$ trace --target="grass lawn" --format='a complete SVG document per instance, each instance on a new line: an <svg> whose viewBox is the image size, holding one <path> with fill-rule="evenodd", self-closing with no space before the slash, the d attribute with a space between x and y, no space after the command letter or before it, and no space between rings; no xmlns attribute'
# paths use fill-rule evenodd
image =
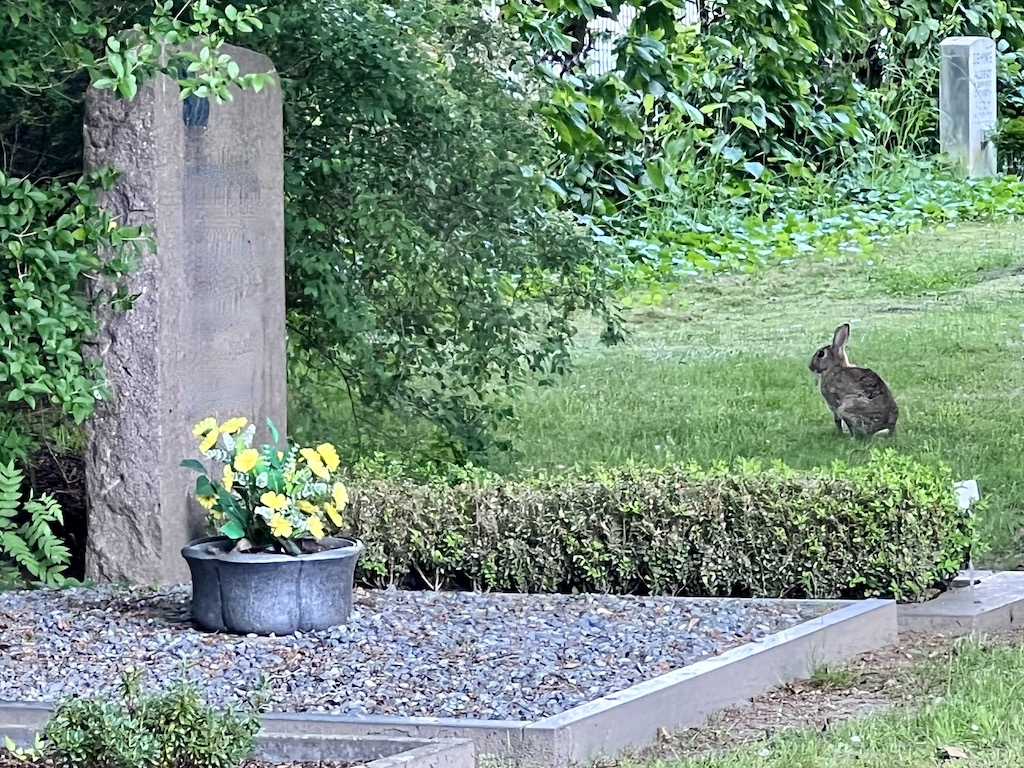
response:
<svg viewBox="0 0 1024 768"><path fill-rule="evenodd" d="M664 303L630 310L631 339L615 348L601 346L594 327L583 326L578 342L576 371L553 387L531 390L520 404L520 420L512 434L521 453L516 471L571 464L613 464L632 459L661 464L675 459L705 462L742 456L781 460L802 469L840 458L856 462L866 456L873 441L839 436L807 365L813 350L829 341L836 325L847 320L853 325L848 350L852 362L874 368L890 383L902 411L896 436L876 439L925 461L945 460L961 478L976 477L989 506L982 520L983 535L991 549L982 562L1001 567L1017 565L1024 507L1024 478L1019 468L1024 424L1024 223L1005 223L925 231L879 247L874 254L824 262L810 259L766 270L759 274L695 278Z"/></svg>
<svg viewBox="0 0 1024 768"><path fill-rule="evenodd" d="M969 768L1001 768L1024 765L1024 697L1020 696L1024 677L1024 647L1019 636L1013 636L1010 641L967 639L957 642L949 652L911 666L899 684L909 698L909 704L863 718L846 720L825 730L806 728L778 734L764 741L734 750L674 760L617 763L617 768L790 768L922 768L943 764L939 750L950 748L951 763Z"/></svg>

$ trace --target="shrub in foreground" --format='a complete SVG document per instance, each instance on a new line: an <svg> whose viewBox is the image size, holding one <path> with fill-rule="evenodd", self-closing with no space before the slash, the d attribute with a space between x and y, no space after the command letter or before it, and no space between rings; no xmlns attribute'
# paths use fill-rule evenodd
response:
<svg viewBox="0 0 1024 768"><path fill-rule="evenodd" d="M59 704L44 729L40 750L53 764L67 768L234 768L254 751L256 736L260 728L259 705L262 701L261 694L256 694L244 710L218 711L207 705L195 688L181 679L162 691L140 694L138 674L129 671L123 678L123 703L100 698L88 699L73 698Z"/></svg>
<svg viewBox="0 0 1024 768"><path fill-rule="evenodd" d="M920 464L890 449L873 452L870 461L856 467L839 462L814 471L798 472L778 463L766 467L750 460L706 468L677 466L659 469L630 466L583 475L543 476L528 481L490 480L452 485L368 480L353 488L349 521L367 546L356 577L369 586L415 583L434 589L471 588L517 592L608 592L624 594L834 598L883 596L912 601L959 570L974 540L973 517L957 507L949 468Z"/></svg>

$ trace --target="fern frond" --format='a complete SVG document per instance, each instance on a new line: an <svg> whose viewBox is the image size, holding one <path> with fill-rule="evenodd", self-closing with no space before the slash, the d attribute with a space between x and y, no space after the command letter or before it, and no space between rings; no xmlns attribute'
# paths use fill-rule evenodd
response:
<svg viewBox="0 0 1024 768"><path fill-rule="evenodd" d="M48 586L59 586L66 581L63 572L69 564L71 555L70 551L52 530L51 523L63 523L63 512L58 502L49 494L27 500L22 508L20 501L20 487L23 477L12 461L7 465L0 464L0 579L5 580L12 571L20 577L25 573ZM28 514L29 519L19 527L14 526L13 519L22 509Z"/></svg>
<svg viewBox="0 0 1024 768"><path fill-rule="evenodd" d="M16 516L20 507L20 490L23 479L23 475L12 459L7 465L0 463L0 531L10 527L10 520Z"/></svg>

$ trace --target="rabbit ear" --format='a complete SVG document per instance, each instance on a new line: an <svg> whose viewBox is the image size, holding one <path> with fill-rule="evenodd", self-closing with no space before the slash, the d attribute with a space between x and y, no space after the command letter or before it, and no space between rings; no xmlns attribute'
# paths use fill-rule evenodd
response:
<svg viewBox="0 0 1024 768"><path fill-rule="evenodd" d="M848 323L844 323L835 330L832 344L832 348L837 352L842 351L849 338L850 327Z"/></svg>

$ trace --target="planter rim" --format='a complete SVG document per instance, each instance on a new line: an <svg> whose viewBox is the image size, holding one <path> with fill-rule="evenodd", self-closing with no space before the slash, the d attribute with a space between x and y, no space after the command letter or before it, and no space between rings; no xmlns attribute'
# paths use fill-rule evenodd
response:
<svg viewBox="0 0 1024 768"><path fill-rule="evenodd" d="M327 537L322 541L331 542L340 542L344 545L313 553L302 553L297 555L273 553L242 553L226 551L211 552L203 545L232 541L223 535L205 536L191 541L182 548L181 553L186 559L207 560L242 563L292 563L315 560L330 560L355 556L361 554L365 547L360 540L348 537Z"/></svg>

